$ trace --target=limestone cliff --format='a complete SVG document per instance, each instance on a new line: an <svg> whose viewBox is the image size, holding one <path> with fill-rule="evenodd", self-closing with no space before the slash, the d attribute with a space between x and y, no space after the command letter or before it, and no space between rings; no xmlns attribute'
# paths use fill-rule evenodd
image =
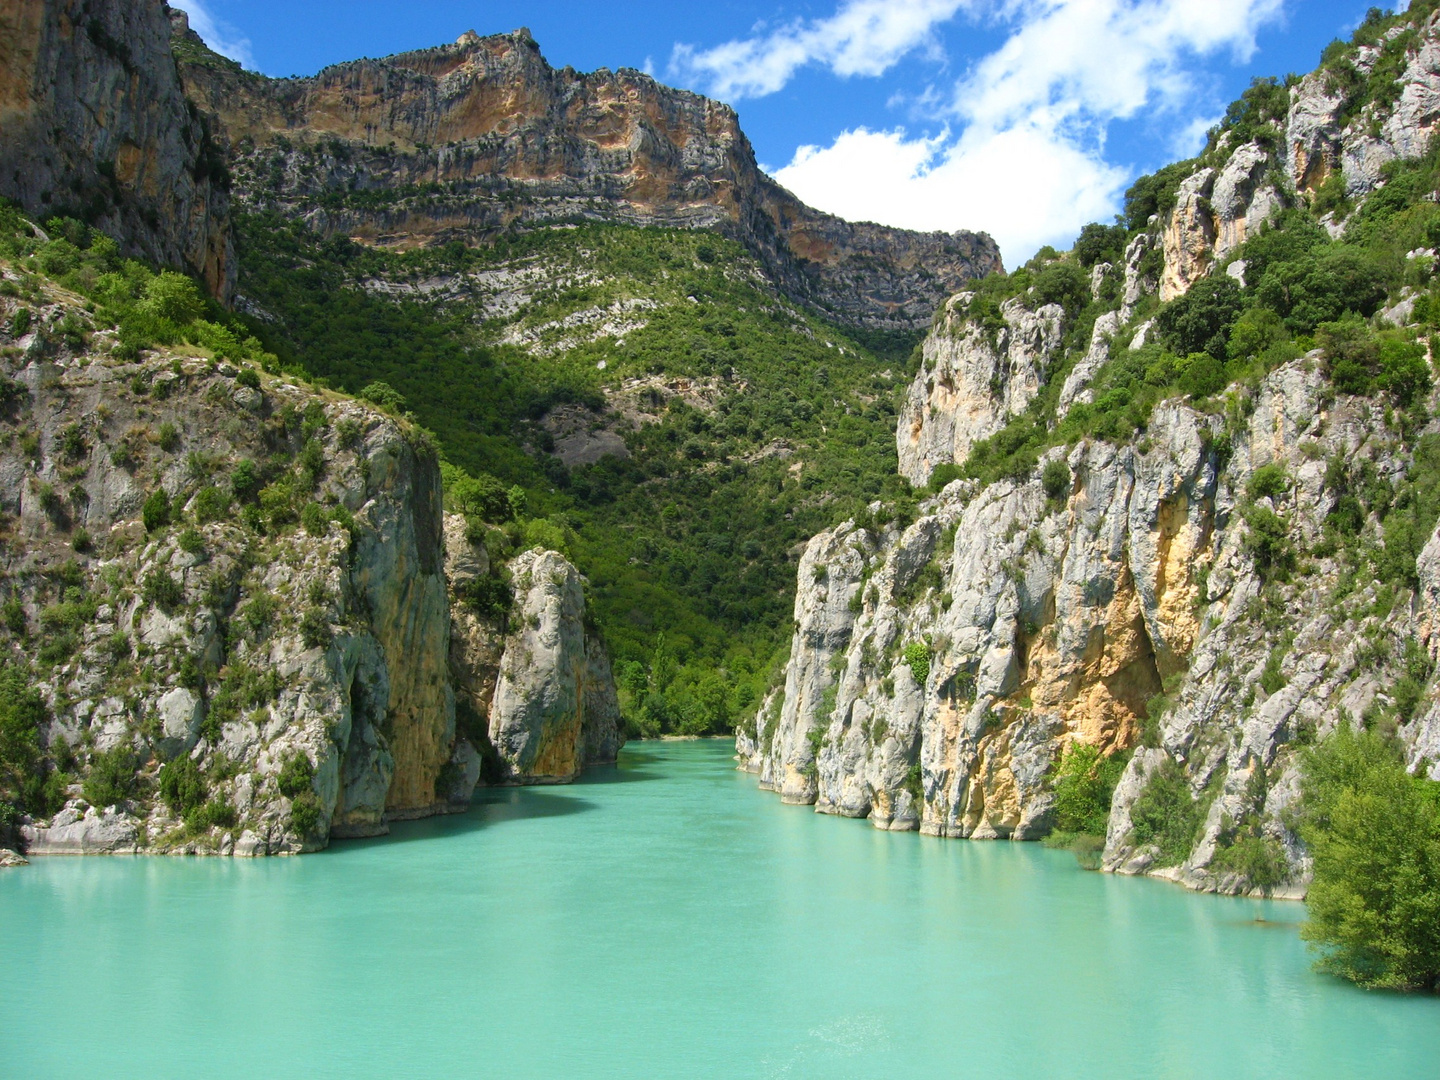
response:
<svg viewBox="0 0 1440 1080"><path fill-rule="evenodd" d="M1036 395L1059 351L1062 308L1050 303L1030 312L1018 297L1002 305L1003 326L996 331L967 318L972 294L963 292L943 304L935 328L923 343L920 369L902 405L897 433L900 473L914 483L923 484L938 463L963 461L974 444L998 431L1009 417L1022 412Z"/></svg>
<svg viewBox="0 0 1440 1080"><path fill-rule="evenodd" d="M1121 447L1095 442L1051 452L1073 479L1061 497L1047 497L1038 477L982 487L954 481L909 525L848 522L811 540L801 561L794 642L783 688L740 739L741 762L786 799L847 816L868 816L878 827L975 838L1037 838L1050 829L1051 773L1066 745L1079 740L1107 751L1135 746L1150 702L1166 692L1171 702L1153 748L1137 752L1116 795L1106 853L1107 868L1138 873L1156 864L1155 853L1131 838L1128 807L1161 762L1180 761L1205 814L1201 833L1184 862L1161 872L1199 888L1238 888L1244 883L1208 868L1236 822L1257 814L1290 854L1297 882L1305 877L1304 855L1283 822L1297 791L1296 748L1382 703L1404 665L1400 643L1415 635L1434 644L1438 536L1422 561L1427 587L1415 608L1388 600L1378 582L1343 591L1344 561L1318 556L1274 610L1238 504L1256 468L1280 465L1296 480L1276 499L1297 546L1313 546L1336 497L1323 483L1327 459L1374 460L1384 469L1402 469L1406 449L1371 401L1330 397L1312 359L1280 368L1264 382L1244 425L1221 454L1223 421L1176 402L1156 411L1142 445ZM1431 710L1399 729L1414 761L1434 758L1440 710Z"/></svg>
<svg viewBox="0 0 1440 1080"><path fill-rule="evenodd" d="M131 254L201 275L214 295L227 301L235 288L236 264L228 223L228 179L222 153L213 141L207 124L185 97L170 49L171 21L163 0L2 0L0 10L0 194L18 202L39 219L58 213L83 216L115 237Z"/></svg>
<svg viewBox="0 0 1440 1080"><path fill-rule="evenodd" d="M551 68L526 30L483 38L467 33L453 45L337 65L306 79L274 80L241 71L181 32L176 49L187 92L228 140L238 196L247 206L279 208L327 232L367 242L402 247L487 238L506 228L580 219L718 230L745 243L783 290L851 322L894 329L924 326L940 299L1001 264L994 242L981 233L924 234L841 220L806 206L760 171L732 108L692 93L674 90L631 68L585 74Z"/></svg>
<svg viewBox="0 0 1440 1080"><path fill-rule="evenodd" d="M1336 85L1333 65L1285 89L1264 85L1198 160L1160 177L1159 213L1112 238L1105 260L1079 264L1080 249L951 297L937 316L896 427L901 473L921 486L944 464L963 476L918 503L918 513L881 505L810 540L799 567L793 643L784 678L737 741L741 763L790 803L946 837L1037 839L1054 828L1056 773L1069 747L1082 743L1127 762L1109 809L1103 869L1162 876L1201 890L1248 891L1254 884L1238 845L1274 854L1273 884L1282 895L1304 894L1310 857L1294 831L1301 752L1345 723L1394 732L1412 770L1440 779L1440 712L1431 675L1440 651L1440 532L1428 507L1440 435L1429 310L1435 253L1402 239L1386 288L1354 296L1290 334L1260 288L1233 288L1219 273L1245 285L1244 245L1288 207L1301 211L1301 235L1346 237L1352 251L1375 233L1345 232L1347 218L1376 231L1390 218L1362 213L1367 199L1400 177L1389 213L1430 214L1434 176L1420 165L1421 185L1382 164L1425 154L1440 113L1440 21L1430 18L1355 49L1357 69L1401 72L1394 86ZM1411 357L1415 396L1386 394L1376 383L1344 378L1337 314L1365 346ZM1188 312L1229 310L1216 318L1270 320L1281 348L1259 360L1236 332L1219 339L1183 321ZM1161 792L1180 825L1160 843L1154 824ZM1173 372L1188 363L1209 379L1176 384Z"/></svg>
<svg viewBox="0 0 1440 1080"><path fill-rule="evenodd" d="M1161 301L1183 295L1193 283L1228 261L1244 240L1285 207L1314 201L1322 192L1354 201L1362 200L1384 184L1384 168L1389 162L1420 157L1428 150L1440 118L1440 16L1438 12L1414 27L1395 25L1374 46L1363 46L1298 81L1289 91L1288 110L1273 119L1263 139L1239 144L1228 132L1210 147L1180 183L1173 204L1154 224L1162 239L1165 258L1159 293ZM1337 207L1327 219L1334 233L1343 227L1343 207ZM1238 263L1229 272L1243 281L1245 267Z"/></svg>

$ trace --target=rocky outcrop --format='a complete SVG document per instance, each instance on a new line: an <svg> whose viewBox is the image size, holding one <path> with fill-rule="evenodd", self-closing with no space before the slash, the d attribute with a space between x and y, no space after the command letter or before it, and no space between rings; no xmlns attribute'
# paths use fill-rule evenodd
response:
<svg viewBox="0 0 1440 1080"><path fill-rule="evenodd" d="M1198 280L1206 275L1288 203L1286 197L1269 177L1274 165L1270 155L1256 143L1247 143L1232 151L1222 170L1204 167L1180 183L1176 204L1167 221L1162 237L1165 260L1159 291L1162 302L1182 295Z"/></svg>
<svg viewBox="0 0 1440 1080"><path fill-rule="evenodd" d="M585 636L583 582L576 568L555 551L532 550L519 555L511 565L516 598L489 717L489 737L501 760L506 781L543 784L572 780L585 765L614 761L620 744L619 711L608 660L598 642Z"/></svg>
<svg viewBox="0 0 1440 1080"><path fill-rule="evenodd" d="M483 38L467 33L453 45L338 65L307 79L272 80L239 70L181 31L176 47L187 92L229 141L239 196L249 205L275 207L327 232L402 249L461 238L479 241L507 228L581 219L716 230L744 242L784 290L847 321L874 327L923 327L942 298L1001 264L995 244L983 233L924 234L841 220L806 206L760 171L732 108L692 93L671 89L632 69L586 73L551 68L526 30Z"/></svg>
<svg viewBox="0 0 1440 1080"><path fill-rule="evenodd" d="M1384 166L1398 159L1415 159L1426 153L1440 120L1440 17L1437 13L1413 28L1401 24L1386 32L1378 45L1357 47L1333 63L1352 69L1348 77L1335 68L1317 70L1291 87L1288 113L1275 123L1274 142L1233 145L1227 132L1197 161L1195 170L1180 183L1173 206L1156 224L1166 258L1158 287L1161 300L1172 300L1224 262L1258 228L1286 206L1317 194L1337 173L1342 176L1341 191L1354 205L1384 184ZM1384 55L1397 62L1402 74L1389 86L1369 85L1395 67L1378 63ZM1326 219L1337 235L1344 221ZM1243 266L1231 271L1243 281Z"/></svg>
<svg viewBox="0 0 1440 1080"><path fill-rule="evenodd" d="M495 762L495 783L552 783L573 780L585 766L613 764L625 740L615 685L607 652L593 629L585 625L583 579L571 563L555 551L525 551L503 569L515 596L507 614L479 609L473 601L476 583L491 577L490 559L483 542L468 538L464 517L450 514L446 521L447 571L453 598L450 665L461 713L468 718L469 735L479 744L476 753Z"/></svg>
<svg viewBox="0 0 1440 1080"><path fill-rule="evenodd" d="M1405 64L1393 92L1376 95L1379 99L1351 116L1350 99L1330 72L1322 70L1308 75L1293 89L1286 135L1286 165L1290 180L1298 190L1315 191L1338 169L1343 175L1346 196L1363 199L1382 182L1384 165L1398 158L1415 158L1425 154L1440 117L1440 42L1437 38L1437 16L1431 15L1413 36L1400 27L1391 29L1379 46L1361 47L1351 61L1361 84L1373 77L1381 52L1397 52Z"/></svg>
<svg viewBox="0 0 1440 1080"><path fill-rule="evenodd" d="M901 407L896 439L901 474L916 485L924 485L937 464L963 461L975 443L995 433L1010 417L1023 411L1038 392L1061 346L1063 309L1052 303L1030 311L1021 297L1009 299L1000 307L1003 326L997 329L971 321L967 315L974 294L960 292L942 307L932 332L923 343L921 367Z"/></svg>
<svg viewBox="0 0 1440 1080"><path fill-rule="evenodd" d="M14 377L28 405L20 419L36 425L33 452L11 444L0 458L15 537L5 570L18 585L26 624L40 627L53 652L42 688L52 711L45 742L64 741L79 755L131 748L142 774L186 754L211 775L210 796L228 806L236 845L263 854L323 845L328 836L383 832L387 818L428 813L440 807L434 788L454 741L454 707L446 671L450 616L441 560L439 475L434 456L416 446L401 425L371 410L278 382L256 390L236 382L237 369L200 358L160 355L130 363L107 356L102 334L86 356L33 348ZM269 516L243 526L223 505L238 509L226 478L240 462L277 461L300 450L302 414L311 432L314 523L281 529L291 509L271 498ZM34 826L25 834L31 851L112 850L164 843L181 826L158 800L152 805ZM299 754L317 810L312 817L292 813L299 790L280 791L277 774ZM159 491L174 525L147 532L140 510ZM38 317L52 323L66 308L63 299ZM274 476L283 491L297 474L284 470ZM57 566L72 584L55 590Z"/></svg>
<svg viewBox="0 0 1440 1080"><path fill-rule="evenodd" d="M0 192L40 219L56 214L82 216L115 237L132 254L201 275L214 295L227 301L234 289L236 267L228 220L228 181L223 157L206 124L185 97L170 50L171 21L163 0L2 0L0 7Z"/></svg>

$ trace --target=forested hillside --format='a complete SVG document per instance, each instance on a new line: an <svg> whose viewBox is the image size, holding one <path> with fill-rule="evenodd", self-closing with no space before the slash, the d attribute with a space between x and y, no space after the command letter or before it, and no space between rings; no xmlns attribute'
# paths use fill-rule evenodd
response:
<svg viewBox="0 0 1440 1080"><path fill-rule="evenodd" d="M258 213L239 220L242 312L284 365L356 393L383 382L436 437L446 461L492 491L522 490L517 498L490 500L477 512L495 526L492 543L513 551L537 541L571 554L588 578L594 618L614 652L629 716L641 731L721 732L752 708L782 658L793 600L795 547L824 526L879 496L894 500L909 488L896 473L893 437L897 394L908 378L915 335L844 330L781 298L740 244L703 232L599 224L539 229L479 247L457 243L409 252L381 251L340 239L323 240L301 223Z"/></svg>

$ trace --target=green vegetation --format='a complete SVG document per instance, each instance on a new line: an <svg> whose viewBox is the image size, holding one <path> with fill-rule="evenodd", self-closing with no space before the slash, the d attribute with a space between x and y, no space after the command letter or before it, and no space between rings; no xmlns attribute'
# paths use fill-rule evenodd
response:
<svg viewBox="0 0 1440 1080"><path fill-rule="evenodd" d="M136 794L138 786L137 770L139 763L136 753L130 746L122 744L110 750L93 754L91 758L90 767L83 784L83 793L87 802L96 807L105 807L127 801Z"/></svg>
<svg viewBox="0 0 1440 1080"><path fill-rule="evenodd" d="M1096 747L1082 743L1071 743L1053 773L1054 804L1052 822L1053 830L1044 840L1046 846L1071 850L1084 869L1099 869L1104 848L1113 791L1130 758L1128 751L1102 755Z"/></svg>
<svg viewBox="0 0 1440 1080"><path fill-rule="evenodd" d="M30 672L17 664L0 665L0 816L8 818L18 811L27 811L43 815L55 807L67 778L53 763L47 763L39 742L40 727L48 719L48 710L39 692L34 689Z"/></svg>
<svg viewBox="0 0 1440 1080"><path fill-rule="evenodd" d="M1103 756L1096 747L1082 743L1072 743L1066 750L1054 777L1054 828L1061 833L1105 835L1113 792L1129 759L1127 751Z"/></svg>
<svg viewBox="0 0 1440 1080"><path fill-rule="evenodd" d="M1253 764L1246 788L1245 804L1248 808L1237 823L1227 815L1217 840L1217 849L1209 868L1218 873L1234 873L1243 877L1251 889L1257 889L1267 896L1290 876L1290 868L1282 844L1265 830L1262 813L1269 790L1269 776L1262 762L1256 760Z"/></svg>
<svg viewBox="0 0 1440 1080"><path fill-rule="evenodd" d="M728 731L756 705L783 659L790 631L796 544L875 499L904 499L909 488L897 474L892 431L916 336L849 334L777 299L741 246L706 233L593 225L504 236L485 249L455 244L401 254L320 237L301 224L262 214L240 219L244 291L280 319L249 326L280 367L344 388L395 414L409 414L435 434L444 462L447 498L498 562L536 544L558 549L586 574L589 616L613 652L624 711L638 731L703 733ZM395 300L364 289L362 281L410 282L509 268L538 268L547 276L520 310L489 319L477 297ZM617 425L629 454L566 467L554 454L556 436L543 422L557 410L597 410L611 399L633 419ZM614 310L634 311L634 328L607 337L569 331L562 320ZM477 583L468 601L496 618L509 611L510 587L499 574ZM504 340L511 328L538 343L530 353Z"/></svg>
<svg viewBox="0 0 1440 1080"><path fill-rule="evenodd" d="M1214 783L1199 800L1194 797L1183 769L1172 759L1168 759L1151 774L1144 790L1131 806L1132 841L1139 845L1153 845L1156 855L1156 865L1162 867L1177 865L1187 857L1196 842L1213 794Z"/></svg>
<svg viewBox="0 0 1440 1080"><path fill-rule="evenodd" d="M1321 952L1320 968L1367 987L1440 989L1440 784L1408 775L1395 742L1373 732L1354 732L1343 722L1329 739L1306 751L1303 761L1303 801L1299 830L1314 859L1314 878L1306 900L1310 917L1301 934Z"/></svg>
<svg viewBox="0 0 1440 1080"><path fill-rule="evenodd" d="M313 789L314 767L307 755L297 750L284 764L277 778L277 785L282 795L291 800L290 821L291 828L302 837L310 835L319 823L321 811L320 803Z"/></svg>
<svg viewBox="0 0 1440 1080"><path fill-rule="evenodd" d="M916 683L923 687L927 681L933 656L933 650L930 644L922 641L909 643L904 649L903 658L904 662L910 669Z"/></svg>

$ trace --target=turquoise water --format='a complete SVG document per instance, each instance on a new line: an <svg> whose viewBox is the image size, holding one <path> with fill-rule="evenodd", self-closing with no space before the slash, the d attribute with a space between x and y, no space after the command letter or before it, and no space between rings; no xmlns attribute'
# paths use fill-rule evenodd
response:
<svg viewBox="0 0 1440 1080"><path fill-rule="evenodd" d="M1070 855L1032 845L938 841L786 807L733 769L728 742L632 745L619 765L570 788L487 791L469 815L398 826L388 839L349 842L301 859L48 858L0 876L0 1076L19 1078L417 1078L1094 1077L1432 1077L1440 1074L1440 1000L1363 993L1315 974L1294 929L1303 907L1193 895L1171 885L1081 872Z"/></svg>

